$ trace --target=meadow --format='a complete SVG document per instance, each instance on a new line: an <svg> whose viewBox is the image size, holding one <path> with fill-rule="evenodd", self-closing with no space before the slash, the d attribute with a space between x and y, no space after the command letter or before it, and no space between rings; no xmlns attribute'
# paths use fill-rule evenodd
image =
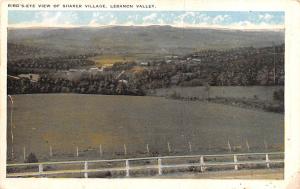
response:
<svg viewBox="0 0 300 189"><path fill-rule="evenodd" d="M116 63L119 62L123 63L126 62L134 61L136 58L133 56L123 55L125 56L119 55L101 55L99 56L91 57L90 60L94 61L97 66L100 67L104 66L105 67L111 66Z"/></svg>
<svg viewBox="0 0 300 189"><path fill-rule="evenodd" d="M150 59L153 60L162 58L161 57L161 55L166 55L164 54L160 54L142 53L126 54L104 54L88 58L92 61L95 62L96 66L100 67L105 66L103 67L107 67L111 66L116 63L135 62L146 61Z"/></svg>
<svg viewBox="0 0 300 189"><path fill-rule="evenodd" d="M13 113L14 137L15 161L23 162L23 149L26 148L26 154L34 153L40 161L69 159L99 159L99 145L101 144L103 152L103 158L109 158L124 157L124 144L126 145L127 157L137 157L145 155L147 143L152 155L159 155L169 154L167 144L170 143L171 153L176 154L223 153L228 151L228 140L232 146L232 150L241 151L246 151L246 140L248 141L251 151L276 151L283 150L284 142L284 115L275 113L246 109L224 105L198 101L184 101L169 99L162 97L138 96L116 96L69 94L35 94L31 95L13 95L14 102ZM10 158L11 141L10 132L10 118L11 105L8 100L8 107L7 116L8 122L7 126L8 158ZM53 151L53 156L49 158L49 149L50 145ZM77 146L79 150L79 157L75 156ZM192 147L192 152L189 152L189 142Z"/></svg>
<svg viewBox="0 0 300 189"><path fill-rule="evenodd" d="M216 98L220 97L225 98L234 98L255 99L263 101L274 101L273 96L274 92L280 90L284 90L284 86L211 86L207 87L203 86L191 87L179 87L175 86L177 87L163 88L157 89L149 91L149 95L158 96L169 96L175 93L185 98L191 98L195 97L200 99L211 98Z"/></svg>

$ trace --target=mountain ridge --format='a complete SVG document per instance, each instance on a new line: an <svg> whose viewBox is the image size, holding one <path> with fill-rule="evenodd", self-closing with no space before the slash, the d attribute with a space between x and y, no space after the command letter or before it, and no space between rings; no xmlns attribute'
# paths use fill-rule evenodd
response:
<svg viewBox="0 0 300 189"><path fill-rule="evenodd" d="M280 31L250 31L209 29L187 28L179 28L168 26L148 26L144 27L136 26L113 26L115 27L97 28L89 28L85 27L77 28L66 28L12 29L8 29L8 43L36 48L49 49L69 55L76 54L129 54L143 53L148 54L176 54L181 55L191 53L199 50L216 49L216 50L251 46L256 47L260 47L276 45L284 43L284 30ZM54 54L50 56L56 56Z"/></svg>

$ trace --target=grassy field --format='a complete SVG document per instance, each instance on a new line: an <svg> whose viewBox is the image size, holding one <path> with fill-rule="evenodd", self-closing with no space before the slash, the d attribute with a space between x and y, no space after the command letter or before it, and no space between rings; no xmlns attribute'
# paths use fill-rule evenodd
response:
<svg viewBox="0 0 300 189"><path fill-rule="evenodd" d="M111 66L115 63L120 62L135 61L137 57L125 55L124 56L120 55L100 55L102 56L98 56L90 58L90 60L94 61L96 65L100 67L101 66L108 67L106 66Z"/></svg>
<svg viewBox="0 0 300 189"><path fill-rule="evenodd" d="M207 98L208 92L209 94L209 98L215 98L219 97L228 98L244 98L253 99L255 98L259 100L266 101L273 101L273 95L274 91L276 91L280 89L284 89L284 86L246 86L248 87L242 86L210 86L208 91L206 87L202 86L197 86L199 87L177 87L157 89L154 90L152 95L159 96L169 96L174 93L176 93L182 97L196 97L201 99L202 98Z"/></svg>
<svg viewBox="0 0 300 189"><path fill-rule="evenodd" d="M192 145L193 153L222 153L227 150L228 139L233 147L237 147L237 151L246 151L246 140L248 140L251 151L265 151L265 142L270 150L283 150L284 132L284 115L240 108L218 104L195 101L181 101L156 97L111 96L97 95L63 94L35 94L33 95L14 95L13 121L14 125L14 145L17 161L23 161L23 147L26 147L26 153L34 152L39 160L76 159L92 159L99 158L98 151L100 143L104 153L103 158L123 157L123 143L127 146L128 157L141 156L146 150L147 143L151 152L162 154L167 154L168 149L167 144L169 142L173 154L188 154L188 142ZM11 148L10 127L10 113L11 107L8 101L8 130L7 139L9 153ZM51 144L54 156L49 159L49 148ZM77 145L79 149L79 158L75 157Z"/></svg>
<svg viewBox="0 0 300 189"><path fill-rule="evenodd" d="M108 67L106 66L111 66L116 63L119 62L123 63L126 62L136 61L137 62L142 61L146 61L150 59L152 60L159 59L163 56L168 55L166 54L156 54L140 53L136 53L134 54L128 54L124 55L120 54L105 54L97 56L91 57L89 59L95 62L96 65L100 67L101 66Z"/></svg>

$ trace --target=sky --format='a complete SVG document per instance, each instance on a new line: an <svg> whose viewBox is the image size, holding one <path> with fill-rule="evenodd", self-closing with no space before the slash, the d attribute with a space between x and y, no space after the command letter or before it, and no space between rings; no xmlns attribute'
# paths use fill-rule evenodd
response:
<svg viewBox="0 0 300 189"><path fill-rule="evenodd" d="M284 29L284 12L276 12L246 11L242 12L232 11L30 11L10 10L8 13L8 27L77 27L86 26L95 27L115 25L122 25L126 26L131 25L143 26L150 25L170 25L176 27L205 27L222 28L245 29Z"/></svg>

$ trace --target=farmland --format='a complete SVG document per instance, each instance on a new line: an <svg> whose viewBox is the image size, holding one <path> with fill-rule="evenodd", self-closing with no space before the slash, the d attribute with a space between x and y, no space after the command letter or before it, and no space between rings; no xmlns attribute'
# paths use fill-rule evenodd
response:
<svg viewBox="0 0 300 189"><path fill-rule="evenodd" d="M101 55L103 56L98 56L90 58L90 60L94 61L97 66L99 67L104 66L104 67L113 65L114 63L119 62L134 61L135 59L135 57L131 56L112 55Z"/></svg>
<svg viewBox="0 0 300 189"><path fill-rule="evenodd" d="M228 151L227 146L228 139L233 148L237 147L235 151L246 151L245 143L248 139L251 151L282 150L284 135L284 115L275 113L252 110L200 101L181 101L160 97L138 96L115 96L72 94L36 94L32 95L14 95L13 119L15 140L14 144L16 161L23 162L23 148L26 147L26 153L34 152L39 160L76 159L92 159L99 158L98 148L101 143L103 150L103 156L107 158L124 157L122 145L127 144L127 157L138 157L143 155L146 150L146 144L149 144L150 152L157 155L168 153L167 142L171 144L172 154L188 154L188 143L192 143L193 153L212 153ZM8 121L7 139L8 143L8 159L11 147L10 126ZM49 158L49 146L53 147L53 157ZM11 107L8 102L8 120L10 120L10 113ZM79 157L75 157L76 145L79 149Z"/></svg>
<svg viewBox="0 0 300 189"><path fill-rule="evenodd" d="M228 98L248 98L246 99L256 98L265 101L272 101L273 99L273 95L274 91L285 88L283 87L285 86L250 86L246 87L238 86L228 86L224 87L220 86L213 86L209 87L209 98L223 97ZM183 97L190 98L194 97L201 98L206 98L207 94L207 90L206 87L200 86L198 87L177 87L165 88L153 90L153 95L158 96L167 96L176 93L180 94Z"/></svg>
<svg viewBox="0 0 300 189"><path fill-rule="evenodd" d="M123 54L104 54L90 57L89 60L93 61L94 62L96 66L100 67L104 66L103 67L111 66L116 63L134 62L145 61L149 60L149 59L153 60L161 58L161 55L145 53L140 53L130 54L127 53Z"/></svg>
<svg viewBox="0 0 300 189"><path fill-rule="evenodd" d="M78 28L70 29L9 29L8 41L7 94L12 96L13 105L8 100L7 115L7 164L28 161L32 152L40 162L101 159L122 159L141 157L201 154L224 154L231 153L284 151L284 50L284 31L250 31L191 29L181 29L170 27L141 27ZM14 150L14 159L11 154L12 146ZM14 137L13 144L11 133L12 129Z"/></svg>

